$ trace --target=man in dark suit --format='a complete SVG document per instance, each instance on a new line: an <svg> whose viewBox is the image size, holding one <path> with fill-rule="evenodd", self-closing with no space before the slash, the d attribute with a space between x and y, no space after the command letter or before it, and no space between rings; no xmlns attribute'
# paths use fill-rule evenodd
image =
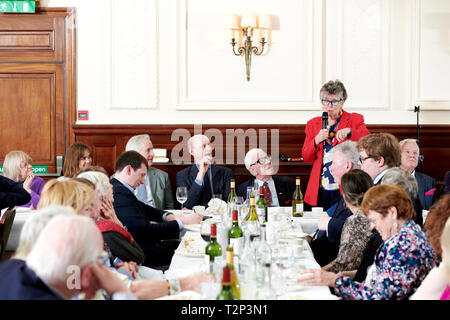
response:
<svg viewBox="0 0 450 320"><path fill-rule="evenodd" d="M418 186L418 193L417 197L420 203L421 209L429 210L432 205L437 201L439 197L439 193L437 187L436 180L429 176L419 172L414 171L418 165L419 156L420 152L419 147L415 139L405 139L400 142L401 150L401 168L407 171L414 176L417 182Z"/></svg>
<svg viewBox="0 0 450 320"><path fill-rule="evenodd" d="M110 181L113 186L114 202L114 208L117 216L140 246L144 252L146 257L144 263L145 266L156 268L169 265L175 249L179 246L179 234L183 229L183 224L198 224L202 220L202 216L196 213L185 215L179 214L175 215L169 212L149 206L138 200L134 194L134 190L143 183L147 173L147 167L148 163L146 159L136 151L127 151L120 155L116 161L114 177Z"/></svg>
<svg viewBox="0 0 450 320"><path fill-rule="evenodd" d="M244 159L244 162L247 169L254 177L239 185L236 191L238 196L242 196L245 200L247 196L247 187L249 186L253 187L256 181L259 187L264 187L264 194L268 205L273 207L284 206L291 206L292 197L295 190L295 180L289 177L281 176L275 176L275 171L270 156L269 157L263 149L254 148L248 151Z"/></svg>
<svg viewBox="0 0 450 320"><path fill-rule="evenodd" d="M24 189L22 184L19 184L10 179L0 175L0 209L11 207L18 206L28 203L31 199L30 193L29 193Z"/></svg>
<svg viewBox="0 0 450 320"><path fill-rule="evenodd" d="M310 242L310 246L313 252L315 259L321 266L325 266L336 258L339 250L340 240L343 226L346 220L352 213L346 206L341 194L338 199L327 211L327 216L320 216L318 223L318 229L314 238L307 237L307 241ZM333 176L336 183L341 184L341 179L343 175L351 170L359 167L359 154L356 148L356 142L351 141L347 141L334 147L333 151L332 163L330 167L330 171Z"/></svg>
<svg viewBox="0 0 450 320"><path fill-rule="evenodd" d="M231 169L224 167L212 165L213 160L212 155L212 150L209 138L204 135L195 135L188 140L188 151L194 158L195 164L182 170L177 173L176 178L177 187L187 187L188 191L188 200L184 203L184 207L190 209L197 205L207 206L213 195L218 194L222 194L222 200L226 201L230 190L230 183L233 176Z"/></svg>
<svg viewBox="0 0 450 320"><path fill-rule="evenodd" d="M159 169L152 167L154 155L152 142L149 135L144 134L131 137L127 143L125 151L129 151L133 150L138 152L148 160L148 166L147 175L144 180L144 184L141 184L135 191L136 197L144 203L153 207L161 209L175 209L173 193L169 177L167 173Z"/></svg>
<svg viewBox="0 0 450 320"><path fill-rule="evenodd" d="M26 260L10 259L0 264L0 300L54 300L71 299L84 291L87 299L93 298L97 290L104 289L111 297L116 293L124 294L131 298L135 298L122 280L106 267L96 260L101 257L103 249L103 242L102 235L92 219L78 215L54 217L42 231Z"/></svg>

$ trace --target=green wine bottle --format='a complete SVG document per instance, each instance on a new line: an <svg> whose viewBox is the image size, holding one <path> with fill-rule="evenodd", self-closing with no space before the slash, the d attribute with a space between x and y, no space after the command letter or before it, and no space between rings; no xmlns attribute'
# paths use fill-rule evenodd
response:
<svg viewBox="0 0 450 320"><path fill-rule="evenodd" d="M300 177L296 177L296 187L293 195L292 202L292 215L295 217L302 217L304 212L303 208L304 204L303 195L300 188Z"/></svg>
<svg viewBox="0 0 450 320"><path fill-rule="evenodd" d="M256 208L257 214L259 218L261 224L266 223L268 218L268 204L264 196L264 188L262 185L259 190L259 198L257 202L256 203Z"/></svg>
<svg viewBox="0 0 450 320"><path fill-rule="evenodd" d="M229 246L230 246L234 249L234 253L239 256L241 250L243 246L243 231L240 227L238 221L238 212L237 210L233 210L232 215L232 225L228 232Z"/></svg>
<svg viewBox="0 0 450 320"><path fill-rule="evenodd" d="M229 246L227 249L226 254L226 265L230 270L230 274L231 288L233 293L238 300L240 299L240 286L239 281L236 275L236 273L234 269L234 254L233 247Z"/></svg>
<svg viewBox="0 0 450 320"><path fill-rule="evenodd" d="M222 254L222 249L221 245L217 242L217 228L216 224L212 224L211 226L210 243L206 246L205 251L205 255L210 257L209 258L209 272L213 274L213 265L215 258L215 257L223 255Z"/></svg>
<svg viewBox="0 0 450 320"><path fill-rule="evenodd" d="M219 300L237 300L236 296L233 294L231 286L231 275L230 268L224 266L223 270L223 274L221 291L220 292L216 299Z"/></svg>

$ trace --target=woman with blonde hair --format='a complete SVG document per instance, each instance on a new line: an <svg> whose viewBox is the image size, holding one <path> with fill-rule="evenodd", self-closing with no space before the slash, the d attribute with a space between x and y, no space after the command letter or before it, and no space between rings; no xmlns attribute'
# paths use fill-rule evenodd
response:
<svg viewBox="0 0 450 320"><path fill-rule="evenodd" d="M40 201L37 208L40 209L52 205L70 206L75 210L77 214L85 215L90 217L94 216L92 210L95 194L93 189L88 185L72 179L61 181L54 179L47 182L42 192Z"/></svg>
<svg viewBox="0 0 450 320"><path fill-rule="evenodd" d="M32 171L32 158L23 151L15 150L8 153L5 157L3 165L3 175L8 178L24 186L22 187L31 195L31 200L27 203L20 206L35 209L39 202L42 189L44 188L45 182L42 178L34 175Z"/></svg>
<svg viewBox="0 0 450 320"><path fill-rule="evenodd" d="M64 158L63 171L63 176L67 178L72 178L76 176L76 175L81 169L86 168L92 165L92 151L90 147L84 144L80 143L76 143L71 145L67 151Z"/></svg>

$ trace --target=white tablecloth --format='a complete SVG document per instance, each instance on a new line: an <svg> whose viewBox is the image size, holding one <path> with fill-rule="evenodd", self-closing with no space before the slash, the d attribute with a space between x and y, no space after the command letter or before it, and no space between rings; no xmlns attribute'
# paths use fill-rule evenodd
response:
<svg viewBox="0 0 450 320"><path fill-rule="evenodd" d="M183 277L202 272L202 267L204 260L204 255L200 253L184 253L176 252L173 257L169 268L165 273L166 277ZM303 285L298 287L299 290L287 292L279 298L282 299L301 299L324 300L334 300L338 298L331 294L329 288L325 286L309 286ZM308 244L306 242L307 248L307 253L300 259L296 260L296 263L301 265L304 268L321 268L315 260ZM177 250L183 246L184 241L195 241L201 243L203 241L199 235L200 232L186 231ZM202 244L206 247L206 241Z"/></svg>

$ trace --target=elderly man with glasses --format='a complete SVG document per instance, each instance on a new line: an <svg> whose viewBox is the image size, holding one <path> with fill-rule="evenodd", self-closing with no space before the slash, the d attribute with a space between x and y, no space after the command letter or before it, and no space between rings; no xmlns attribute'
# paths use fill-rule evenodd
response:
<svg viewBox="0 0 450 320"><path fill-rule="evenodd" d="M438 200L439 196L438 187L437 189L436 179L422 173L415 171L418 165L420 150L416 139L405 139L399 142L401 149L401 163L400 167L410 173L416 179L418 186L418 193L417 198L419 199L422 209L429 210L432 205Z"/></svg>
<svg viewBox="0 0 450 320"><path fill-rule="evenodd" d="M248 151L244 159L244 162L247 169L254 177L239 185L237 189L237 194L245 199L246 197L246 191L248 186L254 186L256 181L259 187L264 187L264 195L269 206L275 207L280 206L291 206L292 197L295 189L295 180L291 178L282 176L275 176L276 173L272 164L270 155L267 155L265 151L261 149L254 148Z"/></svg>
<svg viewBox="0 0 450 320"><path fill-rule="evenodd" d="M313 163L310 177L305 195L305 203L310 206L321 206L326 210L340 197L339 186L335 181L329 169L332 162L333 152L333 148L337 145L345 141L351 140L356 142L362 137L371 133L366 128L363 115L356 113L349 113L343 110L344 104L347 98L347 92L342 82L338 80L325 83L320 90L320 97L322 104L323 113L322 117L315 117L307 122L305 130L306 135L302 150L302 156L305 162ZM309 210L307 205L305 210Z"/></svg>

